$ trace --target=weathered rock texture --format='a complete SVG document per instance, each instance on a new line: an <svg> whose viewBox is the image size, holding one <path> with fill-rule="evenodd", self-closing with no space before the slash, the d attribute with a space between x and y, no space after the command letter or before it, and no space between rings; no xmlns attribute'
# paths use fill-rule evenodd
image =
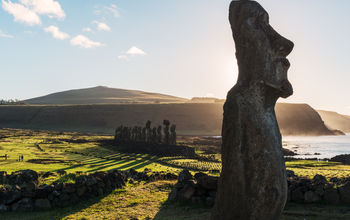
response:
<svg viewBox="0 0 350 220"><path fill-rule="evenodd" d="M281 137L274 110L275 104L279 97L288 97L294 92L287 78L287 71L290 65L286 57L293 49L294 44L280 35L270 26L268 14L256 1L231 1L229 18L236 47L236 56L238 61L239 73L237 84L229 91L225 105L222 132L222 159L223 167L218 186L218 191L214 208L212 214L212 219L230 220L235 219L253 220L263 219L276 220L280 218L287 199L287 187L286 174L282 150Z"/></svg>

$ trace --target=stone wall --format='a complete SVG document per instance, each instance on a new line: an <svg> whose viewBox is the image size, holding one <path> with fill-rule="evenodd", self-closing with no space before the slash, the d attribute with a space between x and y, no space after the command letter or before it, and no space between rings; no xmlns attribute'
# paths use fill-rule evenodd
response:
<svg viewBox="0 0 350 220"><path fill-rule="evenodd" d="M317 175L312 179L301 178L295 175L293 171L287 170L288 178L287 180L288 184L288 202L293 202L312 203L323 202L335 205L343 203L344 204L350 204L350 178L345 179L331 178L329 182L323 175ZM204 204L212 207L214 204L216 194L218 177L210 176L203 173L196 173L193 177L188 170L183 170L178 177L178 181L169 195L169 200L174 201L189 202L199 204Z"/></svg>
<svg viewBox="0 0 350 220"><path fill-rule="evenodd" d="M116 170L105 172L98 172L87 175L80 175L76 177L74 183L61 183L57 182L50 185L43 184L39 186L39 176L37 172L30 170L25 170L14 172L9 175L5 172L0 172L0 184L5 185L0 188L0 211L21 211L44 210L56 207L65 207L86 199L107 194L111 192L115 189L121 188L125 185L127 181L131 182L138 181L150 181L170 179L176 179L177 175L162 172L152 173L147 170L146 168L144 172L138 172L132 169L128 171L120 171ZM45 175L50 175L50 173L46 173ZM59 173L64 174L64 172Z"/></svg>

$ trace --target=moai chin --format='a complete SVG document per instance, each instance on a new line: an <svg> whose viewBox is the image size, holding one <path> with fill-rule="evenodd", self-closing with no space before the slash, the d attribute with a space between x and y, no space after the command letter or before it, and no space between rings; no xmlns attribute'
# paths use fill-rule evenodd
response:
<svg viewBox="0 0 350 220"><path fill-rule="evenodd" d="M229 17L235 43L239 72L237 83L228 93L224 108L224 114L222 130L222 170L218 185L217 195L211 218L213 220L230 220L234 219L255 220L261 219L272 220L279 220L285 204L287 196L287 187L286 174L281 141L281 136L274 110L275 104L279 97L285 98L293 94L293 89L287 77L287 72L290 65L286 57L292 51L294 44L279 34L270 26L268 13L255 1L241 0L243 1L231 1Z"/></svg>

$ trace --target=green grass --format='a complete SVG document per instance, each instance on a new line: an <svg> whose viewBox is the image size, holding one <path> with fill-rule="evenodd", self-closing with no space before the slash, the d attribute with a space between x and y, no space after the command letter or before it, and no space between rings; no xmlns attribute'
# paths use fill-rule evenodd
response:
<svg viewBox="0 0 350 220"><path fill-rule="evenodd" d="M199 170L213 174L220 175L214 170L220 170L222 165L218 162L209 162L180 157L174 157L160 158L153 156L141 154L127 154L118 152L118 146L112 146L104 144L103 140L111 139L111 136L86 135L75 133L49 132L38 132L27 130L0 129L0 155L9 154L8 161L0 157L0 170L10 173L22 169L31 169L41 172L64 170L69 174L61 176L55 173L50 177L41 179L42 183L50 184L54 181L65 182L73 182L77 173L89 173L117 169L126 170L131 168L141 171L146 168L156 171L163 171L178 172L184 168L188 168L195 172ZM42 212L19 213L9 212L0 214L0 219L107 219L167 219L171 220L190 219L199 219L204 220L209 219L210 209L203 206L195 206L167 202L167 197L176 181L157 181L152 183L129 184L123 189L119 189L104 197L94 198L66 208L60 208ZM319 204L301 204L289 203L285 210L282 220L295 220L304 219L308 220L329 219L350 219L350 208L345 206L330 206ZM322 174L328 178L335 177L350 177L350 166L332 162L318 161L300 161L286 162L287 169L293 170L297 175L312 178L317 174ZM196 152L206 157L205 146L201 151L201 146L196 146ZM24 154L24 162L17 161L19 154ZM42 163L37 162L42 159Z"/></svg>

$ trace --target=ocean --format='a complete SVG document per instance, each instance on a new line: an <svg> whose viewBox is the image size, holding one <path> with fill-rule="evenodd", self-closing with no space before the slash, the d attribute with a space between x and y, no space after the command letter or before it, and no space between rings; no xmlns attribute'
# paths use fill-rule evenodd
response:
<svg viewBox="0 0 350 220"><path fill-rule="evenodd" d="M316 158L320 159L331 158L337 155L344 154L350 154L350 133L345 136L286 136L282 138L283 142L283 147L288 149L298 154L295 158Z"/></svg>

